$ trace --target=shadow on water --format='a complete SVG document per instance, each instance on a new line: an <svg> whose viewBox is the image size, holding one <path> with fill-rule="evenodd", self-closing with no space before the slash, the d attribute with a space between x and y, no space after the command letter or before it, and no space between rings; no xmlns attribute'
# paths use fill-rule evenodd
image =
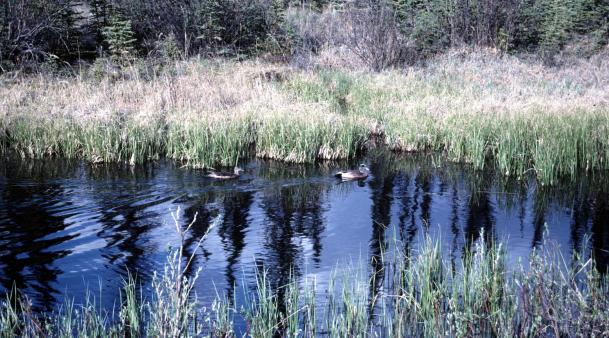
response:
<svg viewBox="0 0 609 338"><path fill-rule="evenodd" d="M596 198L594 200L594 214L591 231L592 235L592 243L593 251L592 253L596 260L597 264L599 264L598 268L601 273L606 273L609 265L609 228L608 224L609 220L609 200L606 193L597 192Z"/></svg>
<svg viewBox="0 0 609 338"><path fill-rule="evenodd" d="M475 173L470 182L469 187L470 187L466 225L464 229L465 241L465 250L471 250L473 245L479 238L482 234L486 243L491 243L496 236L495 231L494 207L491 197L492 182L489 171Z"/></svg>
<svg viewBox="0 0 609 338"><path fill-rule="evenodd" d="M285 288L279 288L287 284L292 277L299 278L303 274L305 250L310 250L313 267L319 266L322 247L321 236L324 230L325 222L323 215L325 208L324 204L326 197L327 185L300 181L281 186L272 186L263 189L261 193L260 206L264 213L263 226L264 226L263 251L257 255L257 267L267 269L268 280L272 289L277 289L279 299L283 299Z"/></svg>
<svg viewBox="0 0 609 338"><path fill-rule="evenodd" d="M395 173L393 169L389 167L385 157L378 157L373 159L370 167L373 177L369 180L368 184L370 191L371 205L371 218L372 236L370 240L370 249L369 251L371 268L370 287L368 304L370 313L369 318L373 319L372 312L374 309L374 301L382 286L384 281L384 265L383 255L387 248L386 241L386 229L391 225L391 208L393 200L393 196Z"/></svg>
<svg viewBox="0 0 609 338"><path fill-rule="evenodd" d="M88 287L102 287L106 305L112 306L118 296L118 290L128 271L135 272L144 286L148 284L153 272L162 268L169 248L178 246L178 242L170 212L180 207L179 226L185 228L198 215L185 241L186 255L196 254L188 273L191 277L200 267L204 270L197 286L197 294L213 298L217 289L233 294L240 282L249 287L255 286L256 267L265 268L268 280L274 289L287 283L290 278L315 275L321 285L326 285L337 262L347 261L363 253L368 260L369 286L369 312L375 311L374 299L388 281L382 259L395 238L406 253L414 256L426 233L441 240L455 270L463 254L483 235L487 243L506 241L509 263L526 256L548 239L559 243L565 258L589 245L590 249L582 254L596 257L599 271L606 272L609 259L609 182L600 175L589 175L551 187L539 186L532 177L520 181L498 176L491 170L473 171L461 165L446 163L432 157L404 156L380 152L354 162L293 165L256 160L243 164L247 172L237 180L220 182L207 178L202 171L183 169L165 162L143 166L104 165L92 166L81 162L4 160L0 165L0 290L5 292L14 285L23 290L40 310L50 310L62 301L66 291L78 301ZM355 166L362 161L371 167L371 176L365 181L341 183L331 176L336 170ZM194 253L198 240L209 231L200 251Z"/></svg>
<svg viewBox="0 0 609 338"><path fill-rule="evenodd" d="M0 264L0 282L6 291L14 286L33 296L41 310L49 310L54 300L54 296L60 293L59 286L54 283L63 271L53 263L71 253L70 249L50 250L54 246L72 239L77 235L71 234L61 234L66 227L62 219L70 214L72 204L65 198L69 193L62 184L51 182L57 177L70 176L75 175L76 167L68 164L64 167L60 167L38 163L17 163L16 166L3 166L2 171L2 189L0 193Z"/></svg>

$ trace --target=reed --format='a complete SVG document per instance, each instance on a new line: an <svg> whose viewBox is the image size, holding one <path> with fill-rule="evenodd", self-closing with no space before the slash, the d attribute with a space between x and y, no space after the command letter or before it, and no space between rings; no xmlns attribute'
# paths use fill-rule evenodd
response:
<svg viewBox="0 0 609 338"><path fill-rule="evenodd" d="M259 61L191 60L176 62L170 70L143 77L129 68L121 80L111 77L93 80L83 75L68 79L45 76L0 80L6 83L0 87L0 150L16 152L24 157L41 158L54 156L85 159L92 162L114 162L141 163L165 156L195 167L232 166L238 159L249 155L291 162L312 162L323 159L342 159L354 157L372 143L384 145L395 152L439 152L452 161L469 163L478 170L491 166L510 176L521 177L532 170L543 184L554 184L560 177L574 177L583 171L609 170L609 61L601 55L552 68L538 62L485 50L452 50L430 61L427 65L375 73L336 69L300 70Z"/></svg>
<svg viewBox="0 0 609 338"><path fill-rule="evenodd" d="M585 259L577 254L568 262L551 243L545 243L529 257L529 266L506 267L504 246L479 241L462 257L460 265L455 266L443 256L440 241L427 238L417 251L403 251L397 241L377 259L382 269L370 272L363 261L338 268L329 280L327 289L320 290L315 280L291 278L288 284L274 288L270 283L267 270L259 270L255 288L244 287L245 301L239 310L235 305L234 295L219 295L209 308L203 306L191 290L198 275L189 281L182 274L189 261L177 251L172 254L163 273L156 276L152 286L153 296L148 298L141 296L133 277L126 280L117 312L99 309L92 296L81 307L69 302L55 313L35 314L28 299L13 289L0 304L0 337L52 337L77 336L82 337L121 336L189 337L194 336L235 337L239 331L248 337L313 337L321 335L336 337L400 336L405 337L443 337L466 336L495 337L530 336L541 337L576 336L606 336L609 332L609 278L598 273L593 258ZM246 329L235 327L237 316L246 322Z"/></svg>
<svg viewBox="0 0 609 338"><path fill-rule="evenodd" d="M226 120L209 118L183 121L178 121L171 123L168 129L166 138L167 156L193 167L212 167L217 164L225 166L235 165L239 159L248 155L249 147L253 142L253 126L251 120L244 118Z"/></svg>
<svg viewBox="0 0 609 338"><path fill-rule="evenodd" d="M256 155L259 157L299 163L312 162L318 159L334 160L354 157L366 138L365 129L360 126L352 119L330 114L321 117L319 113L313 113L293 117L277 116L268 117L261 124L257 133L256 146Z"/></svg>

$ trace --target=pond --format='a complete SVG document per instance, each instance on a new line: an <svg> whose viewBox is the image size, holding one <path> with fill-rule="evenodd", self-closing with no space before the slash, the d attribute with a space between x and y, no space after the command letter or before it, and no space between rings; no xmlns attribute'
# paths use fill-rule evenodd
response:
<svg viewBox="0 0 609 338"><path fill-rule="evenodd" d="M255 266L264 266L272 285L283 285L293 274L300 278L313 275L322 289L338 265L362 261L373 271L375 258L381 255L387 242L393 241L415 252L427 234L440 240L449 261L458 260L466 249L481 238L505 243L509 266L526 260L531 251L549 241L557 243L567 259L576 251L595 256L601 270L605 271L609 258L609 197L603 175L586 175L553 187L539 186L532 176L524 180L508 179L490 170L476 171L429 156L400 156L379 152L351 162L295 165L259 160L242 163L245 174L233 181L216 181L207 177L203 171L184 168L172 162L161 161L143 166L97 165L65 160L28 161L5 159L0 166L0 291L5 292L15 285L29 297L38 310L48 311L63 303L66 296L78 303L89 292L96 295L101 306L111 308L119 297L119 290L129 270L144 286L149 283L154 272L163 270L169 248L180 245L171 212L176 213L179 226L185 227L195 219L185 243L187 253L192 253L200 237L209 232L200 249L195 252L192 274L200 267L201 273L196 286L197 295L210 302L217 293L233 294L240 285L255 284ZM360 162L368 164L372 174L364 181L341 182L331 175L341 168L357 166Z"/></svg>

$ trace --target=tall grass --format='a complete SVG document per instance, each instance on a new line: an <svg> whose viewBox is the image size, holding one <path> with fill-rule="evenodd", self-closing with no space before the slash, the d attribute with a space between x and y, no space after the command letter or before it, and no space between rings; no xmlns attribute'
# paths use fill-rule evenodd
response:
<svg viewBox="0 0 609 338"><path fill-rule="evenodd" d="M604 76L609 68L609 63L599 57L560 68L549 68L535 62L521 60L514 57L490 54L486 52L453 51L437 58L424 67L408 69L406 73L389 71L378 74L346 72L341 71L297 74L285 87L312 102L325 102L330 104L331 110L349 116L359 117L371 135L382 134L385 145L396 151L415 152L428 151L443 152L449 160L469 163L478 170L489 165L508 175L520 177L533 170L542 183L553 184L561 177L577 175L584 171L609 169L607 159L609 114L608 77Z"/></svg>
<svg viewBox="0 0 609 338"><path fill-rule="evenodd" d="M600 337L609 335L609 278L598 273L593 259L586 259L578 255L566 260L551 243L546 243L529 257L528 268L521 265L506 267L504 246L480 241L464 253L458 266L443 258L441 242L428 238L417 251L403 251L399 242L376 258L382 268L369 270L363 260L354 265L347 264L335 271L327 282L327 289L321 289L315 279L291 277L288 285L272 286L267 277L270 270L261 269L258 273L254 288L244 287L245 300L240 308L236 306L234 295L219 295L209 308L199 302L192 289L199 275L191 279L183 277L191 258L182 256L180 248L171 255L163 272L155 276L152 286L152 296L144 298L134 278L128 278L122 291L118 311L100 310L92 296L82 306L69 302L55 313L43 314L34 313L27 298L14 289L0 303L0 337L66 337L75 335L81 337L188 337L195 336L218 337L236 337L238 333L248 337L314 337L319 336L342 337L453 337L457 336L496 337L530 336L535 337ZM245 328L239 325L244 320Z"/></svg>
<svg viewBox="0 0 609 338"><path fill-rule="evenodd" d="M334 160L354 157L366 138L365 129L360 126L352 119L330 114L326 116L308 114L302 116L286 117L281 115L266 117L258 129L256 141L256 156L263 158L267 158L299 163L312 162L318 159L325 159Z"/></svg>
<svg viewBox="0 0 609 338"><path fill-rule="evenodd" d="M227 166L236 164L239 159L248 155L249 147L253 142L253 125L249 118L231 119L224 120L217 118L209 119L178 121L170 124L166 138L167 156L194 167L212 167L217 164Z"/></svg>
<svg viewBox="0 0 609 338"><path fill-rule="evenodd" d="M292 162L311 162L322 159L342 159L355 156L369 144L382 144L395 151L412 152L432 151L442 153L450 160L469 163L476 168L495 167L505 174L520 177L533 170L542 183L553 184L561 177L572 177L584 171L609 169L609 61L601 55L555 68L546 67L542 63L480 50L452 50L433 59L425 66L374 73L335 69L297 70L285 66L253 61L238 63L219 60L208 61L194 60L177 62L171 70L143 78L134 74L118 81L110 77L96 82L81 76L69 80L46 77L24 78L0 87L1 149L14 151L24 157L42 158L47 156L80 157L93 162L119 161L139 163L165 156L199 168L234 164L239 158L250 155Z"/></svg>

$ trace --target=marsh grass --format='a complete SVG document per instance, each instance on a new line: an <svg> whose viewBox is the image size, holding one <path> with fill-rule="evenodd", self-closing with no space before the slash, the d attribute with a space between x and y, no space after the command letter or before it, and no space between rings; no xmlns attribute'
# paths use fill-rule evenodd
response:
<svg viewBox="0 0 609 338"><path fill-rule="evenodd" d="M253 142L253 124L248 118L240 118L242 119L227 120L215 119L215 121L201 120L193 120L176 122L171 124L167 133L167 156L193 167L212 167L217 164L225 166L235 165L240 158L248 156L250 146Z"/></svg>
<svg viewBox="0 0 609 338"><path fill-rule="evenodd" d="M479 170L491 166L508 175L521 178L532 171L543 184L554 184L562 177L574 177L583 171L609 170L609 61L603 54L556 68L487 50L452 50L422 66L376 73L336 69L296 70L286 66L253 61L239 63L222 60L198 60L180 61L168 66L171 70L140 77L137 72L119 81L109 77L94 81L83 75L69 79L40 76L9 82L0 88L1 148L27 157L40 158L55 156L85 159L92 162L112 162L141 163L165 156L194 167L228 166L249 155L297 163L354 157L372 143L379 143L397 152L442 152L449 160L468 163Z"/></svg>
<svg viewBox="0 0 609 338"><path fill-rule="evenodd" d="M366 138L366 131L351 118L344 118L331 114L324 116L308 114L294 117L276 116L268 118L261 124L257 133L256 146L256 155L259 157L298 163L313 162L318 159L331 160L350 158L355 156Z"/></svg>
<svg viewBox="0 0 609 338"><path fill-rule="evenodd" d="M600 337L609 334L609 279L597 271L594 260L577 254L567 261L552 243L546 242L532 253L526 268L521 264L508 268L505 261L506 253L502 245L479 241L466 251L457 265L443 257L441 242L428 237L416 251L403 251L397 239L379 257L382 268L371 274L364 261L343 265L330 275L327 288L320 290L314 278L297 278L294 274L286 285L272 288L266 268L258 270L255 286L242 288L246 299L239 309L235 305L234 295L218 295L209 308L199 302L193 290L198 274L191 280L182 275L190 260L180 254L179 249L171 254L163 273L156 275L152 284L152 296L144 297L134 278L129 277L125 282L117 312L100 309L91 295L82 306L69 301L55 313L35 314L28 299L16 290L11 291L0 304L0 337L49 337L145 337L235 337L239 334L250 337L371 337L453 337L458 336L497 337L530 336L535 337L592 336ZM245 328L238 328L236 318L245 320Z"/></svg>

